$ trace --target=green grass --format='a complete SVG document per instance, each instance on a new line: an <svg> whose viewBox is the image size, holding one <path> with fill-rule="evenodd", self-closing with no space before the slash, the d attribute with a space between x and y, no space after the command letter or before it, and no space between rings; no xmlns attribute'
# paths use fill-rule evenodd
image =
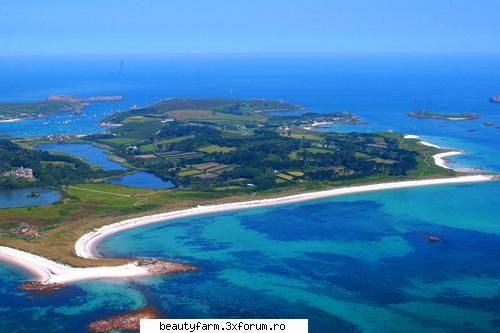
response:
<svg viewBox="0 0 500 333"><path fill-rule="evenodd" d="M295 132L291 133L290 137L297 139L302 139L315 141L319 141L323 140L321 136L317 134L312 133L298 132Z"/></svg>
<svg viewBox="0 0 500 333"><path fill-rule="evenodd" d="M300 177L304 176L304 172L298 171L290 171L286 173L288 174L295 177Z"/></svg>
<svg viewBox="0 0 500 333"><path fill-rule="evenodd" d="M65 187L63 191L64 197L62 201L56 204L45 206L25 208L7 209L0 209L0 229L6 223L17 223L26 222L41 226L49 226L60 223L67 218L79 219L83 217L98 214L103 214L107 212L131 208L139 200L137 196L143 196L152 191L104 183L96 183L94 184L84 184Z"/></svg>
<svg viewBox="0 0 500 333"><path fill-rule="evenodd" d="M385 159L376 157L377 158L372 158L368 160L373 161L378 163L391 164L393 164L397 162L397 161L389 159Z"/></svg>
<svg viewBox="0 0 500 333"><path fill-rule="evenodd" d="M197 175L202 173L202 171L193 169L189 169L191 170L187 170L179 172L178 175L181 177L192 176Z"/></svg>
<svg viewBox="0 0 500 333"><path fill-rule="evenodd" d="M124 123L123 126L114 128L113 133L126 137L141 139L145 139L150 137L152 132L154 133L161 129L163 125L160 119L153 119L153 120L144 125L139 125L136 123Z"/></svg>
<svg viewBox="0 0 500 333"><path fill-rule="evenodd" d="M142 116L132 116L123 120L123 123L142 123L154 121L158 121L158 118L154 118Z"/></svg>
<svg viewBox="0 0 500 333"><path fill-rule="evenodd" d="M357 158L370 158L370 155L363 153L359 152L355 152L354 156Z"/></svg>
<svg viewBox="0 0 500 333"><path fill-rule="evenodd" d="M295 178L293 176L286 174L282 173L278 173L276 176L279 178L289 181L291 181Z"/></svg>
<svg viewBox="0 0 500 333"><path fill-rule="evenodd" d="M198 149L198 151L208 153L218 153L216 152L224 153L228 153L236 150L236 148L231 147L227 147L215 145L207 145L209 146L202 147Z"/></svg>
<svg viewBox="0 0 500 333"><path fill-rule="evenodd" d="M174 138L164 139L154 142L157 144L167 144L179 142L183 141L187 139L190 139L196 137L193 135L188 135L186 136L176 137Z"/></svg>
<svg viewBox="0 0 500 333"><path fill-rule="evenodd" d="M400 148L415 151L421 155L417 157L417 168L408 172L408 176L413 177L419 177L426 176L437 177L444 176L444 177L456 175L456 172L452 170L442 168L436 165L433 157L432 156L443 151L432 147L425 146L418 143L418 140L410 139L403 139L395 134L392 136L397 136L400 140Z"/></svg>
<svg viewBox="0 0 500 333"><path fill-rule="evenodd" d="M191 152L179 152L175 153L166 153L156 154L171 160L175 160L190 159L201 157L203 156L203 153Z"/></svg>
<svg viewBox="0 0 500 333"><path fill-rule="evenodd" d="M156 149L154 145L152 144L148 144L137 147L140 149L141 153L151 153L156 151Z"/></svg>
<svg viewBox="0 0 500 333"><path fill-rule="evenodd" d="M237 124L248 123L263 122L268 118L256 113L252 115L237 115L218 112L207 110L177 110L168 112L167 115L179 121L183 121L187 122L192 121L205 121L217 124Z"/></svg>
<svg viewBox="0 0 500 333"><path fill-rule="evenodd" d="M107 143L109 143L119 145L124 145L136 143L140 141L140 140L136 138L124 137L115 137L117 138L102 139L98 140Z"/></svg>
<svg viewBox="0 0 500 333"><path fill-rule="evenodd" d="M320 148L316 148L312 147L310 148L306 148L307 151L311 153L331 153L332 151L326 149Z"/></svg>

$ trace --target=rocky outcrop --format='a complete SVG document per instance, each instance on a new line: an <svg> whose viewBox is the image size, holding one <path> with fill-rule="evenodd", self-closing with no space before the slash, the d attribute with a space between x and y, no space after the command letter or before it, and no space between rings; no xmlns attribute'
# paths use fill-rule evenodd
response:
<svg viewBox="0 0 500 333"><path fill-rule="evenodd" d="M41 282L35 281L30 281L22 284L17 287L17 289L24 291L37 292L48 292L60 289L64 286L64 285L55 283L45 284Z"/></svg>
<svg viewBox="0 0 500 333"><path fill-rule="evenodd" d="M90 331L97 333L102 333L121 330L130 331L140 331L140 319L159 319L159 313L155 310L151 308L144 308L139 310L130 312L115 316L105 319L93 322L88 327Z"/></svg>
<svg viewBox="0 0 500 333"><path fill-rule="evenodd" d="M164 275L185 272L191 272L197 270L195 266L179 263L153 259L146 259L144 260L140 260L135 263L136 267L140 267L141 275ZM48 292L62 288L69 283L50 283L38 281L30 281L22 284L17 287L20 290L34 292Z"/></svg>
<svg viewBox="0 0 500 333"><path fill-rule="evenodd" d="M436 242L440 242L441 240L442 239L438 236L432 235L428 235L430 236L425 236L424 239L429 242L433 243Z"/></svg>
<svg viewBox="0 0 500 333"><path fill-rule="evenodd" d="M191 272L196 270L195 266L180 263L170 262L160 260L152 259L148 259L146 260L142 260L137 263L138 266L144 268L152 275L162 275L183 272Z"/></svg>

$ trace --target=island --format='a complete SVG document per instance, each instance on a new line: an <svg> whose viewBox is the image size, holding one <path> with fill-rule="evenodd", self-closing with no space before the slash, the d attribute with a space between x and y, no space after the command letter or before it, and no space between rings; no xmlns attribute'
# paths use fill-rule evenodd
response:
<svg viewBox="0 0 500 333"><path fill-rule="evenodd" d="M48 138L7 140L0 141L0 171L4 171L3 186L23 186L29 180L14 177L12 171L19 167L31 169L35 178L30 181L59 189L63 199L57 204L27 208L0 209L0 259L11 261L34 272L37 281L23 285L24 290L56 289L76 281L99 278L133 277L191 271L195 268L184 263L136 260L129 258L101 258L96 250L98 243L114 233L144 225L194 215L237 210L310 200L345 194L429 185L480 182L492 179L489 175L464 175L446 166L446 158L459 152L448 151L421 141L416 137L392 132L376 133L343 133L316 131L314 125L320 123L348 124L361 122L357 116L348 112L332 112L328 113L300 112L293 115L277 112L262 112L262 110L302 110L303 106L290 104L276 100L195 99L173 98L140 108L115 113L103 121L117 125L105 133L72 138L104 148L112 158L121 161L130 170L146 171L175 184L175 188L155 190L129 187L106 182L116 171L102 171L77 158L33 149ZM30 229L36 229L37 238L23 237L18 231L28 220Z"/></svg>
<svg viewBox="0 0 500 333"><path fill-rule="evenodd" d="M448 113L439 113L433 112L426 110L421 110L417 111L408 112L408 116L419 119L431 119L444 120L457 121L470 120L479 119L481 115L474 113L458 113L454 114Z"/></svg>
<svg viewBox="0 0 500 333"><path fill-rule="evenodd" d="M123 96L92 96L88 98L82 98L73 96L61 95L51 95L46 100L33 102L24 102L20 103L12 102L0 102L0 122L11 122L18 121L29 118L41 117L57 113L66 112L80 113L86 107L90 106L92 102L106 102L123 100Z"/></svg>
<svg viewBox="0 0 500 333"><path fill-rule="evenodd" d="M488 100L492 103L494 103L499 104L500 102L500 94L493 96Z"/></svg>
<svg viewBox="0 0 500 333"><path fill-rule="evenodd" d="M124 97L119 95L101 96L92 96L85 98L75 96L65 95L50 95L47 100L50 101L55 101L72 102L76 103L95 102L101 102L120 101L124 100Z"/></svg>
<svg viewBox="0 0 500 333"><path fill-rule="evenodd" d="M40 192L33 191L25 196L28 198L35 198L40 196Z"/></svg>
<svg viewBox="0 0 500 333"><path fill-rule="evenodd" d="M138 310L118 315L91 323L88 328L91 332L100 333L122 330L131 331L140 331L140 319L160 319L159 313L155 309L149 308L144 308Z"/></svg>

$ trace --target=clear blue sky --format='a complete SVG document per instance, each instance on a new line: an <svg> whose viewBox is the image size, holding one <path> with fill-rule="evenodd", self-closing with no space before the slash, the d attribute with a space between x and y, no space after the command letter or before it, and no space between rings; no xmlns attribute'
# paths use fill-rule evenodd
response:
<svg viewBox="0 0 500 333"><path fill-rule="evenodd" d="M457 52L500 53L500 0L257 0L80 0L76 1L60 0L17 0L13 1L1 1L0 14L0 55L25 54L113 54L136 53L256 53L353 52L357 53L374 52Z"/></svg>

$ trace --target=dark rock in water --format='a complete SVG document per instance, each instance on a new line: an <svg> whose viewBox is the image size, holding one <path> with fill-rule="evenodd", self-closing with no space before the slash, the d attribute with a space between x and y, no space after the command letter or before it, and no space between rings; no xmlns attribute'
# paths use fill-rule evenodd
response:
<svg viewBox="0 0 500 333"><path fill-rule="evenodd" d="M118 330L135 331L140 331L140 319L159 319L159 313L155 310L151 308L144 308L139 310L130 312L115 316L105 319L93 322L88 327L90 331L97 333L104 333Z"/></svg>
<svg viewBox="0 0 500 333"><path fill-rule="evenodd" d="M17 289L24 291L44 292L48 292L60 289L64 286L63 285L54 283L52 284L43 284L42 282L34 281L29 281L31 282L26 282L18 286Z"/></svg>
<svg viewBox="0 0 500 333"><path fill-rule="evenodd" d="M500 94L493 96L489 99L490 102L495 103L500 103Z"/></svg>
<svg viewBox="0 0 500 333"><path fill-rule="evenodd" d="M427 236L423 237L426 238L424 239L430 242L440 242L441 240L442 239L438 236L429 235L431 236Z"/></svg>
<svg viewBox="0 0 500 333"><path fill-rule="evenodd" d="M493 122L489 121L485 122L482 124L485 126L492 126L495 124Z"/></svg>
<svg viewBox="0 0 500 333"><path fill-rule="evenodd" d="M33 191L25 196L28 198L35 198L40 197L41 194L38 192Z"/></svg>
<svg viewBox="0 0 500 333"><path fill-rule="evenodd" d="M149 273L155 275L160 275L176 273L181 272L190 272L195 271L198 269L194 266L180 263L170 262L160 260L152 259L145 259L147 260L142 260L138 262L138 266L146 268Z"/></svg>

